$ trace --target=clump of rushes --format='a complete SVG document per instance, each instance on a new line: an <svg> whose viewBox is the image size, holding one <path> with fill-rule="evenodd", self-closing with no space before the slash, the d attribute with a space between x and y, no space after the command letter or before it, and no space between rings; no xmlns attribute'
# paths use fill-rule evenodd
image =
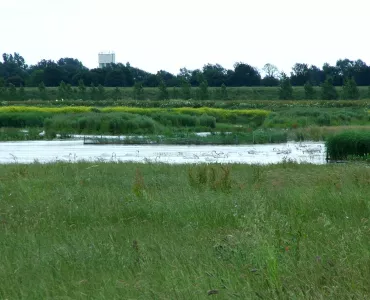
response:
<svg viewBox="0 0 370 300"><path fill-rule="evenodd" d="M332 136L326 141L327 155L328 160L336 160L347 159L349 156L362 158L370 155L370 131L347 131Z"/></svg>

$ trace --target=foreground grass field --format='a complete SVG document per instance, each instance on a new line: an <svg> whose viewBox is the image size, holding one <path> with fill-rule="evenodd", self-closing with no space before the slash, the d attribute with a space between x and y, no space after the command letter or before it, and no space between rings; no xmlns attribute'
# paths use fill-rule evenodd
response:
<svg viewBox="0 0 370 300"><path fill-rule="evenodd" d="M323 166L284 164L273 166L218 165L208 166L186 166L81 163L77 164L23 165L8 165L0 167L0 299L207 299L211 297L222 299L370 299L370 256L370 168L359 165L329 165Z"/></svg>

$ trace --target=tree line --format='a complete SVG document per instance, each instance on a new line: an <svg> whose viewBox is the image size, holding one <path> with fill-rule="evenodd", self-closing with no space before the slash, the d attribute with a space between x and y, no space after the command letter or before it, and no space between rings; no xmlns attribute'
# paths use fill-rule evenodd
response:
<svg viewBox="0 0 370 300"><path fill-rule="evenodd" d="M86 86L123 87L133 87L137 85L144 87L159 87L163 84L167 87L182 87L188 85L192 87L200 87L204 85L211 87L220 87L224 85L230 87L253 86L264 86L268 87L281 85L288 78L292 86L302 86L306 84L314 86L320 86L330 79L330 83L335 86L343 86L348 79L352 79L360 86L370 86L370 66L361 60L354 61L347 59L338 60L334 66L326 63L320 68L316 66L303 63L297 63L293 66L290 74L285 74L279 71L277 67L272 64L268 63L260 70L246 63L240 62L235 63L233 69L226 69L218 64L205 64L202 69L190 70L183 68L176 74L161 70L155 74L133 67L129 63L123 64L111 64L104 68L87 69L77 58L62 58L57 61L43 60L34 65L27 65L24 58L18 53L10 54L4 53L0 65L0 85L7 87L13 85L17 87L38 87L42 84L46 87L57 87L62 83L76 87L82 84Z"/></svg>

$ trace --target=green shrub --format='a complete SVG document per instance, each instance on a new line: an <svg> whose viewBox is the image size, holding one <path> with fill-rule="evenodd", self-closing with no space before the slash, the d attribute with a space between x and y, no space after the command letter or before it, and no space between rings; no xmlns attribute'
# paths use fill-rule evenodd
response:
<svg viewBox="0 0 370 300"><path fill-rule="evenodd" d="M49 118L53 115L49 113L30 112L26 113L11 112L9 113L0 113L0 127L14 127L18 128L31 127L43 127L44 121L45 119Z"/></svg>
<svg viewBox="0 0 370 300"><path fill-rule="evenodd" d="M116 134L132 134L155 133L157 130L157 123L152 119L145 116L141 116L133 114L121 113L108 113L104 114L96 113L86 113L84 114L72 114L58 115L46 120L44 124L46 131L87 133L98 133L105 134L103 133Z"/></svg>

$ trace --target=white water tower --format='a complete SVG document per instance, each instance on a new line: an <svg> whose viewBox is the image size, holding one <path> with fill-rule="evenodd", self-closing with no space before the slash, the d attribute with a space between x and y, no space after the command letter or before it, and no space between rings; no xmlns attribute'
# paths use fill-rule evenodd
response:
<svg viewBox="0 0 370 300"><path fill-rule="evenodd" d="M115 53L113 52L101 52L98 54L99 64L99 68L103 68L110 64L115 63Z"/></svg>

